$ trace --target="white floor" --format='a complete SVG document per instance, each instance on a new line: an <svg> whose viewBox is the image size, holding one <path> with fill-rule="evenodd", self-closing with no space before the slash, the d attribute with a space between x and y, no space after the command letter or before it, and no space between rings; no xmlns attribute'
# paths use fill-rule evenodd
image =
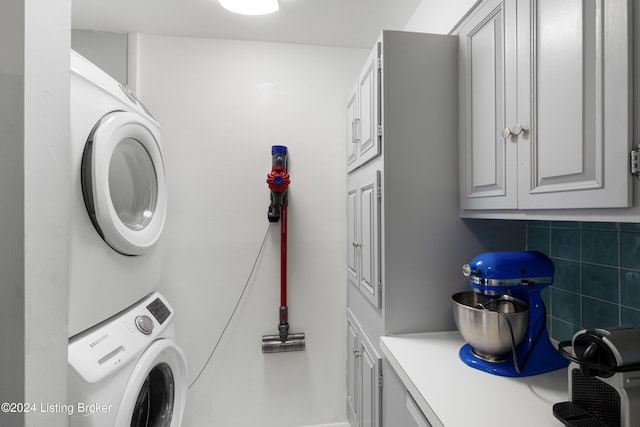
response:
<svg viewBox="0 0 640 427"><path fill-rule="evenodd" d="M302 427L350 427L350 424L347 422L342 422L340 423L326 424L310 426L299 426Z"/></svg>

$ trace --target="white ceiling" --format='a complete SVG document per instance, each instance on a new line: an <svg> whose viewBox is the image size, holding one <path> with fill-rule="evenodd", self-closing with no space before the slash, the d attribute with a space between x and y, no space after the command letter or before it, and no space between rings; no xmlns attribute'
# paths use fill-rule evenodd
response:
<svg viewBox="0 0 640 427"><path fill-rule="evenodd" d="M162 35L245 40L278 42L349 47L370 48L382 29L402 30L421 0L279 0L281 10L274 14L262 16L242 16L224 10L216 0L72 0L72 28L79 29L122 33L135 32Z"/></svg>

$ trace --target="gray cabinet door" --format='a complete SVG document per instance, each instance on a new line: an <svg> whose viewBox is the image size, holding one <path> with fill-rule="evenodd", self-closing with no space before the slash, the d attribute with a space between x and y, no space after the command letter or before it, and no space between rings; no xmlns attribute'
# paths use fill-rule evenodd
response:
<svg viewBox="0 0 640 427"><path fill-rule="evenodd" d="M380 122L380 99L381 85L379 67L379 63L381 44L377 43L375 47L370 54L360 75L358 81L360 98L359 99L360 122L357 146L358 155L357 166L361 165L369 161L380 153L380 136L378 131Z"/></svg>
<svg viewBox="0 0 640 427"><path fill-rule="evenodd" d="M381 307L380 286L381 274L380 270L381 244L381 173L376 169L350 175L348 182L347 199L347 271L348 283L352 284L358 288L366 298L377 308Z"/></svg>
<svg viewBox="0 0 640 427"><path fill-rule="evenodd" d="M631 206L632 177L629 172L629 154L631 146L631 119L630 17L628 1L529 0L519 3L517 27L518 53L518 117L516 121L529 130L518 137L519 157L519 209L625 207Z"/></svg>
<svg viewBox="0 0 640 427"><path fill-rule="evenodd" d="M350 168L353 163L357 160L357 153L359 137L359 129L358 129L360 120L359 117L358 94L358 84L355 84L350 94L347 104L347 139L346 143L347 159L346 157L347 168Z"/></svg>
<svg viewBox="0 0 640 427"><path fill-rule="evenodd" d="M375 348L362 328L351 310L347 308L347 413L350 424L354 427L381 427L382 371L382 360Z"/></svg>
<svg viewBox="0 0 640 427"><path fill-rule="evenodd" d="M381 377L382 362L380 357L366 335L363 332L360 336L360 355L361 385L361 398L360 427L380 427L381 423L381 386Z"/></svg>
<svg viewBox="0 0 640 427"><path fill-rule="evenodd" d="M380 307L380 288L378 285L380 278L380 215L381 211L380 196L380 172L377 170L367 174L359 189L360 225L360 275L359 286L362 293L376 308Z"/></svg>
<svg viewBox="0 0 640 427"><path fill-rule="evenodd" d="M347 171L351 172L379 155L381 151L382 130L381 117L381 93L382 89L381 74L381 42L378 42L369 55L365 64L358 77L355 87L349 97L347 104Z"/></svg>
<svg viewBox="0 0 640 427"><path fill-rule="evenodd" d="M515 96L515 43L511 42L515 35L515 6L509 1L504 6L502 0L489 0L480 6L476 12L461 28L459 34L459 73L460 107L459 123L460 141L460 203L462 209L504 209L517 207L517 145L503 137L502 132L515 118L516 101Z"/></svg>
<svg viewBox="0 0 640 427"><path fill-rule="evenodd" d="M407 427L430 427L432 426L428 421L414 400L408 392L406 392L405 417L407 421Z"/></svg>
<svg viewBox="0 0 640 427"><path fill-rule="evenodd" d="M359 426L359 398L358 393L360 372L358 368L358 358L359 352L358 331L359 327L350 311L348 311L347 320L347 412L348 420L352 426Z"/></svg>
<svg viewBox="0 0 640 427"><path fill-rule="evenodd" d="M460 55L460 203L462 209L552 209L628 207L632 204L632 177L629 171L629 154L631 147L632 100L630 59L631 19L629 1L532 0L521 1L485 0L459 29Z"/></svg>

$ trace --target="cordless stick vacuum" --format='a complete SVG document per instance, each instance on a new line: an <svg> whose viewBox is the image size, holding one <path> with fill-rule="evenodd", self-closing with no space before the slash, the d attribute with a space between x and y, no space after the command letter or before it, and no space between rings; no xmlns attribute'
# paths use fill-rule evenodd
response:
<svg viewBox="0 0 640 427"><path fill-rule="evenodd" d="M262 341L262 353L269 353L305 350L305 333L289 333L288 310L286 298L287 290L286 274L287 270L287 215L289 175L287 171L287 146L272 146L272 170L267 176L267 183L271 192L271 203L268 210L268 222L280 222L281 226L281 301L279 311L279 335L264 335Z"/></svg>

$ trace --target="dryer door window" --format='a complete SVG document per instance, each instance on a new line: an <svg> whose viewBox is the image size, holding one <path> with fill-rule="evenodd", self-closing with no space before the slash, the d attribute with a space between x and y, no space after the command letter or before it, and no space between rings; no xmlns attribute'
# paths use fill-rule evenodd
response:
<svg viewBox="0 0 640 427"><path fill-rule="evenodd" d="M116 111L105 115L94 127L85 147L82 164L82 184L84 200L91 219L97 231L107 244L116 251L126 255L141 255L151 248L160 237L166 216L166 189L164 165L159 138L159 131L152 131L156 127L139 114L128 112Z"/></svg>
<svg viewBox="0 0 640 427"><path fill-rule="evenodd" d="M139 141L131 138L127 138L118 144L112 154L109 170L109 190L112 202L117 215L122 223L130 229L136 231L144 229L151 221L155 212L158 192L157 176L153 162L147 151Z"/></svg>

